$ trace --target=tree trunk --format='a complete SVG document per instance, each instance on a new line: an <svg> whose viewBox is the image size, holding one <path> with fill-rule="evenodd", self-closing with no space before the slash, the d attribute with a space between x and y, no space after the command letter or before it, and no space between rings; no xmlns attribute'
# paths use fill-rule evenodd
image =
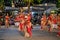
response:
<svg viewBox="0 0 60 40"><path fill-rule="evenodd" d="M28 14L30 11L30 0L28 3Z"/></svg>
<svg viewBox="0 0 60 40"><path fill-rule="evenodd" d="M22 14L23 10L23 7L20 7L20 11Z"/></svg>

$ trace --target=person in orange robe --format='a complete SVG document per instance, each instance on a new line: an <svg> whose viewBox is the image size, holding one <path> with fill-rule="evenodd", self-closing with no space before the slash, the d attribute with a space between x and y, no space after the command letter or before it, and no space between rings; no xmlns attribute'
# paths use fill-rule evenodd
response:
<svg viewBox="0 0 60 40"><path fill-rule="evenodd" d="M41 19L41 30L45 30L46 28L47 17L46 17L45 13L44 13Z"/></svg>
<svg viewBox="0 0 60 40"><path fill-rule="evenodd" d="M58 14L57 19L58 29L57 36L60 36L60 14Z"/></svg>
<svg viewBox="0 0 60 40"><path fill-rule="evenodd" d="M31 27L32 25L30 21L27 21L27 26L26 24L27 28L27 31L29 35L30 38L32 35L32 28Z"/></svg>
<svg viewBox="0 0 60 40"><path fill-rule="evenodd" d="M52 30L52 26L53 28L52 23L54 15L52 12L48 18L48 23L50 26L48 31L51 32Z"/></svg>
<svg viewBox="0 0 60 40"><path fill-rule="evenodd" d="M1 21L2 16L0 16L0 27L1 29L2 19Z"/></svg>
<svg viewBox="0 0 60 40"><path fill-rule="evenodd" d="M8 29L9 25L9 16L7 12L7 15L5 17L5 25Z"/></svg>
<svg viewBox="0 0 60 40"><path fill-rule="evenodd" d="M26 20L25 24L26 22L26 31L27 29L26 33L27 32L29 36L27 37L31 37L32 35L32 27L31 18L30 14L27 14Z"/></svg>
<svg viewBox="0 0 60 40"><path fill-rule="evenodd" d="M24 24L25 22L24 13L21 13L19 19L20 17L20 22L19 27L20 31L24 31Z"/></svg>
<svg viewBox="0 0 60 40"><path fill-rule="evenodd" d="M54 28L57 28L57 19L54 17L56 17L54 13L50 14L50 15L48 19L49 25L50 25L49 30L50 33Z"/></svg>

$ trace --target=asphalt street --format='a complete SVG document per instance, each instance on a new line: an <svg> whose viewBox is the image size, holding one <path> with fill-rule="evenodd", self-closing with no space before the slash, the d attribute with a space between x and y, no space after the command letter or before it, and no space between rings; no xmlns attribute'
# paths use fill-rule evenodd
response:
<svg viewBox="0 0 60 40"><path fill-rule="evenodd" d="M18 31L18 28L12 25L13 26L8 27L10 28L5 28L5 26L0 26L3 28L0 28L0 40L60 40L60 37L55 36L58 34L55 32L51 32L51 33L47 31L44 31L40 30L40 26L34 26L32 30L32 37L31 38L27 38L23 36L24 34L23 33Z"/></svg>

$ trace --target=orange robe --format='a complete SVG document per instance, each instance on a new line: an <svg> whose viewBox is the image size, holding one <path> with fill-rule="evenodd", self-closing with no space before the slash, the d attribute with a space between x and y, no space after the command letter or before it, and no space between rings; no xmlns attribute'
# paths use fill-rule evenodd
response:
<svg viewBox="0 0 60 40"><path fill-rule="evenodd" d="M58 31L59 29L58 33L59 37L60 35L60 16L59 18L58 16L57 21L59 23L58 26Z"/></svg>
<svg viewBox="0 0 60 40"><path fill-rule="evenodd" d="M24 26L24 14L21 14L19 18L20 18L20 22L19 27L21 31L23 30Z"/></svg>
<svg viewBox="0 0 60 40"><path fill-rule="evenodd" d="M29 15L28 14L26 23L27 29L28 34L29 32L30 38L32 35L32 28L31 19L31 15Z"/></svg>
<svg viewBox="0 0 60 40"><path fill-rule="evenodd" d="M26 25L27 27L27 31L29 34L31 38L32 35L32 30L31 26L32 26L30 21L27 21Z"/></svg>
<svg viewBox="0 0 60 40"><path fill-rule="evenodd" d="M47 19L46 16L43 16L41 19L41 28L42 30L44 26L46 26Z"/></svg>
<svg viewBox="0 0 60 40"><path fill-rule="evenodd" d="M5 16L5 21L8 25L9 21L9 16Z"/></svg>

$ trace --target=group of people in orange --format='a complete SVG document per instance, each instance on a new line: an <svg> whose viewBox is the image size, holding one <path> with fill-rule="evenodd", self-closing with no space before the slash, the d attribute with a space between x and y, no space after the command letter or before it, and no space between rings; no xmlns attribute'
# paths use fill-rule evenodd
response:
<svg viewBox="0 0 60 40"><path fill-rule="evenodd" d="M60 13L56 14L52 13L47 17L45 13L43 13L41 20L41 30L48 30L50 33L51 31L52 33L53 29L57 29L58 31L57 36L60 36ZM48 26L47 25L49 25L49 29Z"/></svg>
<svg viewBox="0 0 60 40"><path fill-rule="evenodd" d="M57 19L58 28L58 32L57 36L60 36L60 14L58 14Z"/></svg>
<svg viewBox="0 0 60 40"><path fill-rule="evenodd" d="M60 36L60 13L56 14L52 13L47 17L45 13L43 13L41 20L41 25L40 23L41 27L40 29L43 30L49 30L47 31L52 32L53 29L58 29L57 36ZM22 12L18 13L20 14L17 14L14 20L17 24L15 25L18 25L19 29L18 27L19 31L25 32L24 33L25 35L23 36L28 37L32 37L32 26L31 19L32 17L30 12L26 14ZM11 16L8 15L8 12L7 15L5 17L5 25L8 29L9 25L9 20ZM47 25L51 26L49 27L49 29Z"/></svg>
<svg viewBox="0 0 60 40"><path fill-rule="evenodd" d="M31 37L32 35L32 30L31 32L32 28L31 18L31 14L30 13L26 14L25 14L22 12L20 13L16 16L15 21L18 22L19 30L20 31L24 32L26 38L27 37Z"/></svg>

